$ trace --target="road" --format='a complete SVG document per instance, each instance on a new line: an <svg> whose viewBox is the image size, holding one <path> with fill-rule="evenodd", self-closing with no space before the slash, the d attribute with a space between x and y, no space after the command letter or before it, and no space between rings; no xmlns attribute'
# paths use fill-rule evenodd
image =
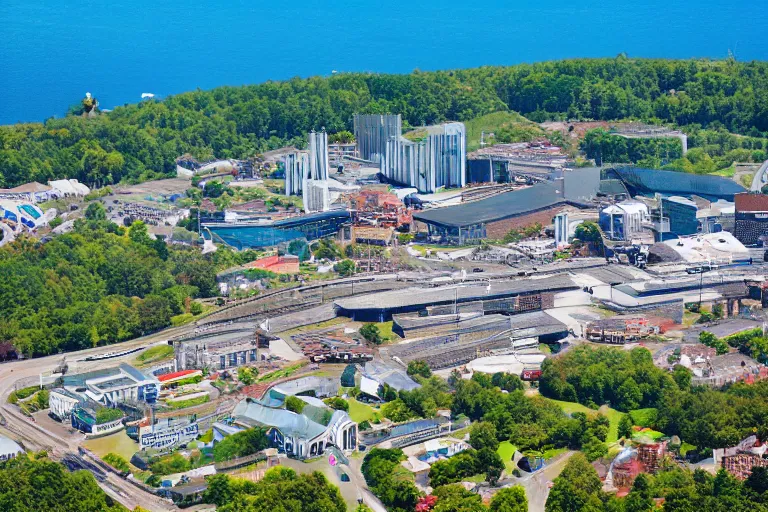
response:
<svg viewBox="0 0 768 512"><path fill-rule="evenodd" d="M0 364L0 411L5 421L4 427L21 438L28 447L47 450L52 458L60 460L78 453L80 439L75 437L66 439L44 428L19 412L17 407L7 403L7 397L15 388L16 380L39 376L40 373L53 370L59 363L62 355L41 358ZM97 479L98 484L107 494L130 510L138 506L153 511L166 511L177 510L169 502L142 490L110 472L104 480ZM193 330L194 326L190 325L168 330L121 344L119 350L154 344L169 337ZM116 350L115 346L107 346L67 354L67 358L72 361L82 359L87 356L105 354ZM136 354L131 354L126 358L133 358ZM105 364L93 362L94 365Z"/></svg>
<svg viewBox="0 0 768 512"><path fill-rule="evenodd" d="M520 483L525 488L528 499L529 512L544 512L549 492L549 482L553 481L562 471L568 460L575 452L569 451L559 456L542 469Z"/></svg>
<svg viewBox="0 0 768 512"><path fill-rule="evenodd" d="M763 186L766 182L766 174L765 174L768 169L768 160L766 160L761 166L754 176L751 185L750 190L754 192L760 192Z"/></svg>

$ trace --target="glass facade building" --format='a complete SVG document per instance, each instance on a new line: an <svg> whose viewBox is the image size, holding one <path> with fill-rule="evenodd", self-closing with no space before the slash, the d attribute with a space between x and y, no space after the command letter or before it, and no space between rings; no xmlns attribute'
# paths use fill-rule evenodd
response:
<svg viewBox="0 0 768 512"><path fill-rule="evenodd" d="M351 220L350 213L346 210L333 210L329 211L265 223L245 223L237 224L215 223L202 223L204 236L217 242L224 243L238 249L257 248L275 246L292 240L301 239L314 240L335 235L345 226L350 224Z"/></svg>

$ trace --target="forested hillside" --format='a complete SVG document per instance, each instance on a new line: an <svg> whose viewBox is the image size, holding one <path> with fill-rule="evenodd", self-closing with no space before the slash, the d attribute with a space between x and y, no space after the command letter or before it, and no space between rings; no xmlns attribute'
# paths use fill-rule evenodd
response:
<svg viewBox="0 0 768 512"><path fill-rule="evenodd" d="M515 110L535 121L559 118L612 120L629 118L686 125L721 126L737 133L757 136L768 130L768 62L640 60L620 56L614 59L586 59L438 72L414 72L408 75L341 74L326 78L313 78L183 93L160 102L148 101L123 107L91 119L74 116L37 123L0 127L0 187L14 186L30 180L44 181L64 175L90 184L142 180L173 173L175 157L188 152L202 159L210 157L246 157L303 137L310 129L351 130L353 113L402 113L407 124L414 126L448 120L466 121L498 110Z"/></svg>
<svg viewBox="0 0 768 512"><path fill-rule="evenodd" d="M22 456L16 459L0 464L0 510L7 512L35 512L55 510L61 512L125 512L125 508L116 503L99 488L92 474L86 471L70 473L62 465L44 458L32 460Z"/></svg>
<svg viewBox="0 0 768 512"><path fill-rule="evenodd" d="M107 221L93 219L76 221L74 232L54 237L50 242L43 244L31 238L22 238L0 249L0 336L0 360L19 352L28 358L124 341L169 326L173 316L188 312L189 298L206 297L216 294L215 271L253 259L251 252L237 253L224 249L210 255L202 255L198 249L180 246L166 246L164 241L150 239L145 225L137 221L129 230Z"/></svg>

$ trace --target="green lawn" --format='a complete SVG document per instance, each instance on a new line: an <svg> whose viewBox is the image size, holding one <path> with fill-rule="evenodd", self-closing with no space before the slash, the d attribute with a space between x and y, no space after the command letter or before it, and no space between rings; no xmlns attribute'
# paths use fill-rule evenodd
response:
<svg viewBox="0 0 768 512"><path fill-rule="evenodd" d="M378 328L381 335L385 343L395 341L401 339L392 331L393 325L393 321L389 321L387 322L382 322L374 323Z"/></svg>
<svg viewBox="0 0 768 512"><path fill-rule="evenodd" d="M586 414L595 414L599 412L607 416L610 422L609 432L606 441L608 443L613 443L618 441L618 424L624 413L608 407L601 407L599 411L597 410L591 409L581 404L570 402L555 400L550 400L560 406L566 414L572 414L576 412L582 412Z"/></svg>
<svg viewBox="0 0 768 512"><path fill-rule="evenodd" d="M173 357L174 351L172 346L165 344L151 347L139 353L134 362L138 366L142 366L152 364L159 361Z"/></svg>
<svg viewBox="0 0 768 512"><path fill-rule="evenodd" d="M487 143L489 133L497 133L503 128L511 129L517 132L523 132L530 133L531 136L543 136L545 132L534 123L515 112L496 112L481 116L465 122L466 128L466 133L467 153L480 148L480 143L481 133L485 131Z"/></svg>
<svg viewBox="0 0 768 512"><path fill-rule="evenodd" d="M516 467L512 460L512 458L517 448L508 441L504 441L498 446L497 452L504 462L506 467L506 472L511 475L512 472Z"/></svg>
<svg viewBox="0 0 768 512"><path fill-rule="evenodd" d="M709 175L726 177L733 177L735 173L735 168L732 164L732 166L710 173L709 174Z"/></svg>
<svg viewBox="0 0 768 512"><path fill-rule="evenodd" d="M360 402L355 399L350 397L348 400L349 406L349 415L352 420L357 423L360 423L364 421L371 421L377 411L372 407L366 404Z"/></svg>

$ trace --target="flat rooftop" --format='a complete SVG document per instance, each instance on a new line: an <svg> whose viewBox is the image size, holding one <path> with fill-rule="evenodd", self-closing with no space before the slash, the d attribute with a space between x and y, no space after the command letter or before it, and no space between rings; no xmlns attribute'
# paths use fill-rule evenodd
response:
<svg viewBox="0 0 768 512"><path fill-rule="evenodd" d="M449 286L434 288L410 288L339 299L335 301L335 305L347 311L364 310L383 310L387 309L428 307L432 305L452 303L455 299L459 303L506 298L528 293L574 289L579 288L569 276L563 274L543 278L475 284Z"/></svg>

